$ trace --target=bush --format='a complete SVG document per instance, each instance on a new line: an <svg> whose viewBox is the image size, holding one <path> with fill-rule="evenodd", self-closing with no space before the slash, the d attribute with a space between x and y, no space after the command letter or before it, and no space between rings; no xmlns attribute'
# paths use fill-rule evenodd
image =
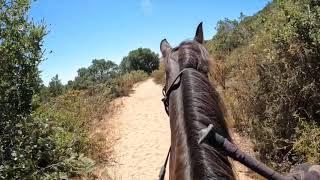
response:
<svg viewBox="0 0 320 180"><path fill-rule="evenodd" d="M111 93L114 94L115 97L125 96L129 95L134 84L140 81L146 80L145 79L149 76L143 71L133 71L129 73L126 73L114 79L112 87L111 86L112 90Z"/></svg>
<svg viewBox="0 0 320 180"><path fill-rule="evenodd" d="M35 117L32 115L33 105L32 101L34 93L39 90L39 76L38 65L42 59L42 52L41 48L46 31L45 25L42 24L38 25L28 20L27 13L30 8L30 2L26 0L24 1L15 0L9 1L0 0L0 55L0 132L0 159L1 163L0 168L0 179L40 179L47 174L51 173L55 167L52 165L60 161L57 149L57 145L53 137L54 133L54 127L49 126L49 120L45 118Z"/></svg>
<svg viewBox="0 0 320 180"><path fill-rule="evenodd" d="M89 127L87 121L88 115L87 110L88 105L83 103L83 93L79 91L71 91L53 99L46 103L42 103L40 107L33 113L33 117L38 120L39 124L46 120L47 126L51 129L51 133L49 135L51 142L46 142L54 147L51 154L46 156L51 159L45 167L33 173L38 175L42 178L70 177L80 175L87 175L96 163L92 160L82 154L89 154L90 144L88 133Z"/></svg>
<svg viewBox="0 0 320 180"><path fill-rule="evenodd" d="M159 69L155 70L152 72L151 77L153 77L154 82L161 85L165 85L165 68L163 62L160 61Z"/></svg>
<svg viewBox="0 0 320 180"><path fill-rule="evenodd" d="M234 31L243 26L248 26L253 34L248 41L238 46L233 46L233 50L218 49L213 47L223 47L216 43L225 43L214 39L207 44L217 64L221 64L211 69L214 83L225 86L224 92L226 105L230 109L237 128L249 134L254 143L260 159L280 171L287 171L294 165L302 162L319 163L319 147L320 139L312 138L319 136L318 132L320 124L320 82L319 65L320 53L319 48L320 36L319 29L320 5L318 1L310 0L297 1L292 0L288 1L274 1L254 16L246 18L235 27Z"/></svg>
<svg viewBox="0 0 320 180"><path fill-rule="evenodd" d="M49 121L60 128L56 128L54 139L60 150L72 148L72 154L84 154L92 158L98 162L108 162L110 157L109 152L105 151L105 146L104 139L90 135L91 128L95 122L100 121L102 117L109 109L109 104L113 98L124 96L129 94L134 84L147 78L147 74L142 71L133 71L133 72L118 76L106 83L97 84L88 88L87 90L70 90L46 103L43 103L37 110L35 114L39 114L44 117L51 119L51 121ZM108 134L103 135L108 137Z"/></svg>

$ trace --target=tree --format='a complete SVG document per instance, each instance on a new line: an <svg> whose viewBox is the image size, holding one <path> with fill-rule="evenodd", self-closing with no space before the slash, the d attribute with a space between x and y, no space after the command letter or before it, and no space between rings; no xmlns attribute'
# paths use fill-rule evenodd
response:
<svg viewBox="0 0 320 180"><path fill-rule="evenodd" d="M32 109L32 97L39 87L39 75L38 64L41 63L43 51L41 50L43 39L46 34L46 30L45 25L38 25L28 20L27 14L30 7L30 0L0 0L0 94L0 159L1 163L0 168L0 179L18 179L27 178L34 179L29 176L42 166L48 166L45 162L42 165L38 160L46 158L50 159L44 151L50 152L51 143L47 133L48 129L44 129L43 124L34 120L31 115ZM43 143L42 145L38 142L46 142L47 146Z"/></svg>
<svg viewBox="0 0 320 180"><path fill-rule="evenodd" d="M120 65L121 71L123 72L127 72L139 70L142 70L150 74L152 71L159 68L159 59L158 54L155 53L150 50L151 49L145 48L139 48L135 50L129 52L128 56L124 57Z"/></svg>
<svg viewBox="0 0 320 180"><path fill-rule="evenodd" d="M95 84L104 83L108 81L116 76L118 72L118 65L113 62L110 60L98 59L94 59L91 65L87 68L82 68L78 69L78 75L75 79L72 85L74 89L86 89L91 86Z"/></svg>
<svg viewBox="0 0 320 180"><path fill-rule="evenodd" d="M51 80L49 83L49 85L48 89L51 96L51 97L55 97L61 95L63 92L64 87L59 78L58 75L55 75Z"/></svg>
<svg viewBox="0 0 320 180"><path fill-rule="evenodd" d="M234 32L234 31L238 25L238 21L236 20L231 20L227 18L226 19L218 21L216 29L217 30L217 34L215 35L213 39L217 42L216 49L216 50L225 52L229 52L238 46L239 42L238 41L238 37Z"/></svg>
<svg viewBox="0 0 320 180"><path fill-rule="evenodd" d="M111 78L116 74L118 66L113 62L109 60L105 61L104 59L95 59L92 61L92 65L89 68L89 70L92 76L93 76L93 80L96 82L101 83L108 79L109 78Z"/></svg>

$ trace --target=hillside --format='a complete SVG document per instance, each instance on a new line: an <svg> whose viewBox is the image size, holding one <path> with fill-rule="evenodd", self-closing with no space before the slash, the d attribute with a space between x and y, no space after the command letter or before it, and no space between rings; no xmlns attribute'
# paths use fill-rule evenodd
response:
<svg viewBox="0 0 320 180"><path fill-rule="evenodd" d="M241 14L238 20L224 19L217 24L217 34L206 44L214 60L211 68L212 82L221 87L225 102L236 127L240 131L249 135L253 142L261 160L280 171L287 171L294 165L302 162L319 163L320 155L320 70L320 21L320 2L313 0L304 0L300 1L291 0L287 1L274 1L270 3L262 10L253 16L248 17Z"/></svg>

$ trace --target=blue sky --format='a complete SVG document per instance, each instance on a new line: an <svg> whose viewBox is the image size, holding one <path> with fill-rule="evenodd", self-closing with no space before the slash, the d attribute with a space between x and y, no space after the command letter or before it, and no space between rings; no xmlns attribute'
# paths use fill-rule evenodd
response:
<svg viewBox="0 0 320 180"><path fill-rule="evenodd" d="M78 68L89 66L93 58L102 58L114 61L119 64L122 58L127 55L129 51L141 47L149 48L159 54L159 43L163 38L167 38L170 43L174 46L187 39L191 39L195 33L195 29L199 22L203 21L205 39L210 39L214 34L217 21L226 17L233 19L239 17L240 11L247 15L252 15L263 8L269 0L159 0L53 0L38 0L32 4L30 15L36 22L44 21L48 27L49 32L44 41L44 47L48 53L44 54L46 59L39 67L42 72L41 76L45 84L57 73L64 84L76 76Z"/></svg>

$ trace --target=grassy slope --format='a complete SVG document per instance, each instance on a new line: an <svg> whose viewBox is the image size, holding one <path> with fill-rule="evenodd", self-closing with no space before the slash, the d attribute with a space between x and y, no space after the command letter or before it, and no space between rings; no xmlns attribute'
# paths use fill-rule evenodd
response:
<svg viewBox="0 0 320 180"><path fill-rule="evenodd" d="M211 66L212 82L223 89L224 100L237 128L250 135L262 160L277 169L286 171L294 164L304 162L319 163L320 150L319 123L319 97L320 93L319 88L319 55L319 25L319 2L306 0L302 1L273 2L254 16L245 18L233 29L228 32L218 34L206 44L214 60ZM226 49L220 47L230 47Z"/></svg>

